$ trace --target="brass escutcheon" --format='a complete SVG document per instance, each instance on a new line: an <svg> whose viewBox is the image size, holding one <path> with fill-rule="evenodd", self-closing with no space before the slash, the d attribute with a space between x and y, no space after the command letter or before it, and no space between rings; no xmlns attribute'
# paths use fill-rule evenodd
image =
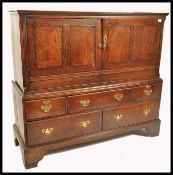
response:
<svg viewBox="0 0 173 175"><path fill-rule="evenodd" d="M80 102L81 106L85 107L89 105L90 104L90 100L88 99L84 99L80 100Z"/></svg>
<svg viewBox="0 0 173 175"><path fill-rule="evenodd" d="M54 128L44 128L46 129L42 129L42 133L45 135L50 135L52 133L53 129Z"/></svg>
<svg viewBox="0 0 173 175"><path fill-rule="evenodd" d="M86 128L87 128L90 123L90 121L88 120L86 121L84 121L80 122L80 126Z"/></svg>
<svg viewBox="0 0 173 175"><path fill-rule="evenodd" d="M107 35L105 35L103 39L103 48L104 50L107 46Z"/></svg>
<svg viewBox="0 0 173 175"><path fill-rule="evenodd" d="M144 94L148 96L152 93L151 85L146 85L146 89L144 90Z"/></svg>
<svg viewBox="0 0 173 175"><path fill-rule="evenodd" d="M121 101L123 98L123 94L121 93L117 93L119 94L115 94L114 97L117 101Z"/></svg>
<svg viewBox="0 0 173 175"><path fill-rule="evenodd" d="M52 107L52 105L50 101L48 100L44 100L43 102L44 106L43 104L40 108L44 113L45 111L45 113L50 111Z"/></svg>

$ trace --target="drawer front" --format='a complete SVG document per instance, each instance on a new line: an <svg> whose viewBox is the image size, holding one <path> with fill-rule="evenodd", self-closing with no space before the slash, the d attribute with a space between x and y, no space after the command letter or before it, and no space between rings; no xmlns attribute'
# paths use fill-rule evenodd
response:
<svg viewBox="0 0 173 175"><path fill-rule="evenodd" d="M89 110L103 107L107 106L116 105L120 105L125 104L131 102L132 98L132 89L128 88L129 89L114 90L101 92L97 93L82 95L78 95L69 97L69 112L72 113L76 112L85 111Z"/></svg>
<svg viewBox="0 0 173 175"><path fill-rule="evenodd" d="M135 80L147 79L150 78L148 77L153 78L159 75L157 74L158 70L158 69L152 67L147 69L142 68L138 69L136 67L134 71L134 68L130 68L123 70L122 70L119 72L113 71L115 72L111 71L106 71L102 74L102 78L103 84L112 83L116 83L120 82L118 83L125 82Z"/></svg>
<svg viewBox="0 0 173 175"><path fill-rule="evenodd" d="M162 87L162 83L157 83L159 84L148 84L144 86L135 87L134 90L134 100L137 101L141 101L151 99L156 99L160 98L161 94Z"/></svg>
<svg viewBox="0 0 173 175"><path fill-rule="evenodd" d="M134 105L130 105L126 107L114 109L107 109L103 111L103 129L105 130L115 128L122 127L126 125L134 124L140 122L148 121L153 119L158 118L159 112L160 101L159 100L155 100L147 103L136 104Z"/></svg>
<svg viewBox="0 0 173 175"><path fill-rule="evenodd" d="M103 107L110 105L110 106L114 105L113 106L123 105L131 102L132 100L132 89L128 88L126 89L118 90L114 90L108 91L103 93L102 98Z"/></svg>
<svg viewBox="0 0 173 175"><path fill-rule="evenodd" d="M84 73L80 73L80 75L78 74L70 74L51 76L43 78L37 77L39 78L34 77L29 79L30 83L28 84L30 85L29 89L32 91L42 91L46 89L52 90L51 89L55 90L66 89L83 87L87 87L95 85L99 84L98 83L99 77L98 75L93 73L94 74L89 75L89 73L84 75Z"/></svg>
<svg viewBox="0 0 173 175"><path fill-rule="evenodd" d="M29 146L34 145L45 143L73 137L80 136L87 134L94 133L100 131L101 129L102 120L101 111L93 111L95 112L85 113L81 114L55 118L54 119L50 119L39 121L29 122L28 121L27 126L28 144Z"/></svg>
<svg viewBox="0 0 173 175"><path fill-rule="evenodd" d="M63 98L54 98L38 100L28 101L24 102L26 103L26 119L29 120L33 120L39 118L49 117L57 115L64 115L65 113L65 107L66 101L65 103L65 98L61 97Z"/></svg>
<svg viewBox="0 0 173 175"><path fill-rule="evenodd" d="M81 111L85 111L100 107L102 103L101 97L101 93L93 93L89 94L83 95L78 95L72 96L68 98L69 106L69 113L73 113Z"/></svg>

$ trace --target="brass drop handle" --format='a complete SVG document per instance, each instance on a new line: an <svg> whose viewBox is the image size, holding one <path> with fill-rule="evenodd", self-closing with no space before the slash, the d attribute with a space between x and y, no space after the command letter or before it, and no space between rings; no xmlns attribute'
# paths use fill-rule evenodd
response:
<svg viewBox="0 0 173 175"><path fill-rule="evenodd" d="M90 123L90 121L88 120L86 121L84 121L80 122L80 126L86 128L87 128Z"/></svg>
<svg viewBox="0 0 173 175"><path fill-rule="evenodd" d="M104 50L107 46L107 38L108 40L107 35L104 35L103 42L103 48Z"/></svg>
<svg viewBox="0 0 173 175"><path fill-rule="evenodd" d="M52 107L52 105L50 101L51 100L45 100L42 102L43 104L40 108L42 111L46 113L50 111Z"/></svg>
<svg viewBox="0 0 173 175"><path fill-rule="evenodd" d="M151 110L151 108L146 108L148 109L144 109L143 112L144 116L146 116L146 117L150 114Z"/></svg>
<svg viewBox="0 0 173 175"><path fill-rule="evenodd" d="M115 114L113 117L114 122L115 121L119 121L123 118L123 114Z"/></svg>
<svg viewBox="0 0 173 175"><path fill-rule="evenodd" d="M144 94L148 96L150 96L152 92L151 85L146 85L146 89L144 90Z"/></svg>
<svg viewBox="0 0 173 175"><path fill-rule="evenodd" d="M123 94L122 93L118 93L114 95L114 99L117 101L121 101L123 98Z"/></svg>
<svg viewBox="0 0 173 175"><path fill-rule="evenodd" d="M46 129L42 129L42 133L47 136L50 135L51 135L52 131L53 133L53 128L44 128Z"/></svg>
<svg viewBox="0 0 173 175"><path fill-rule="evenodd" d="M88 99L84 99L80 100L80 102L81 106L85 107L89 106L90 102L90 100Z"/></svg>

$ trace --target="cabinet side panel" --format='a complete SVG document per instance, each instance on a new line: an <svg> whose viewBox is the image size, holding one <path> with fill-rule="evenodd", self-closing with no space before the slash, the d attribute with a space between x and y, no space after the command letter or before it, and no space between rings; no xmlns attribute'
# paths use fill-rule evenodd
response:
<svg viewBox="0 0 173 175"><path fill-rule="evenodd" d="M23 95L19 88L17 86L14 81L12 82L13 86L12 84L13 92L13 101L14 105L15 119L15 123L19 131L20 135L23 140L24 144L25 142L25 134L24 123L23 102Z"/></svg>
<svg viewBox="0 0 173 175"><path fill-rule="evenodd" d="M11 31L12 45L13 59L14 75L14 79L23 91L23 83L22 66L21 51L20 36L19 19L19 15L17 14L11 14Z"/></svg>

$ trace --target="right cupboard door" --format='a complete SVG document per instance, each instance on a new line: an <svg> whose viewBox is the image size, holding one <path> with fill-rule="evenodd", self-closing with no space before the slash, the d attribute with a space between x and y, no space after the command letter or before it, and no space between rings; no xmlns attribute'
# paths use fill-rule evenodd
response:
<svg viewBox="0 0 173 175"><path fill-rule="evenodd" d="M130 18L128 19L107 19L103 20L103 42L102 67L104 69L114 69L125 68L145 66L159 65L160 55L160 51L163 26L163 19L151 18Z"/></svg>

